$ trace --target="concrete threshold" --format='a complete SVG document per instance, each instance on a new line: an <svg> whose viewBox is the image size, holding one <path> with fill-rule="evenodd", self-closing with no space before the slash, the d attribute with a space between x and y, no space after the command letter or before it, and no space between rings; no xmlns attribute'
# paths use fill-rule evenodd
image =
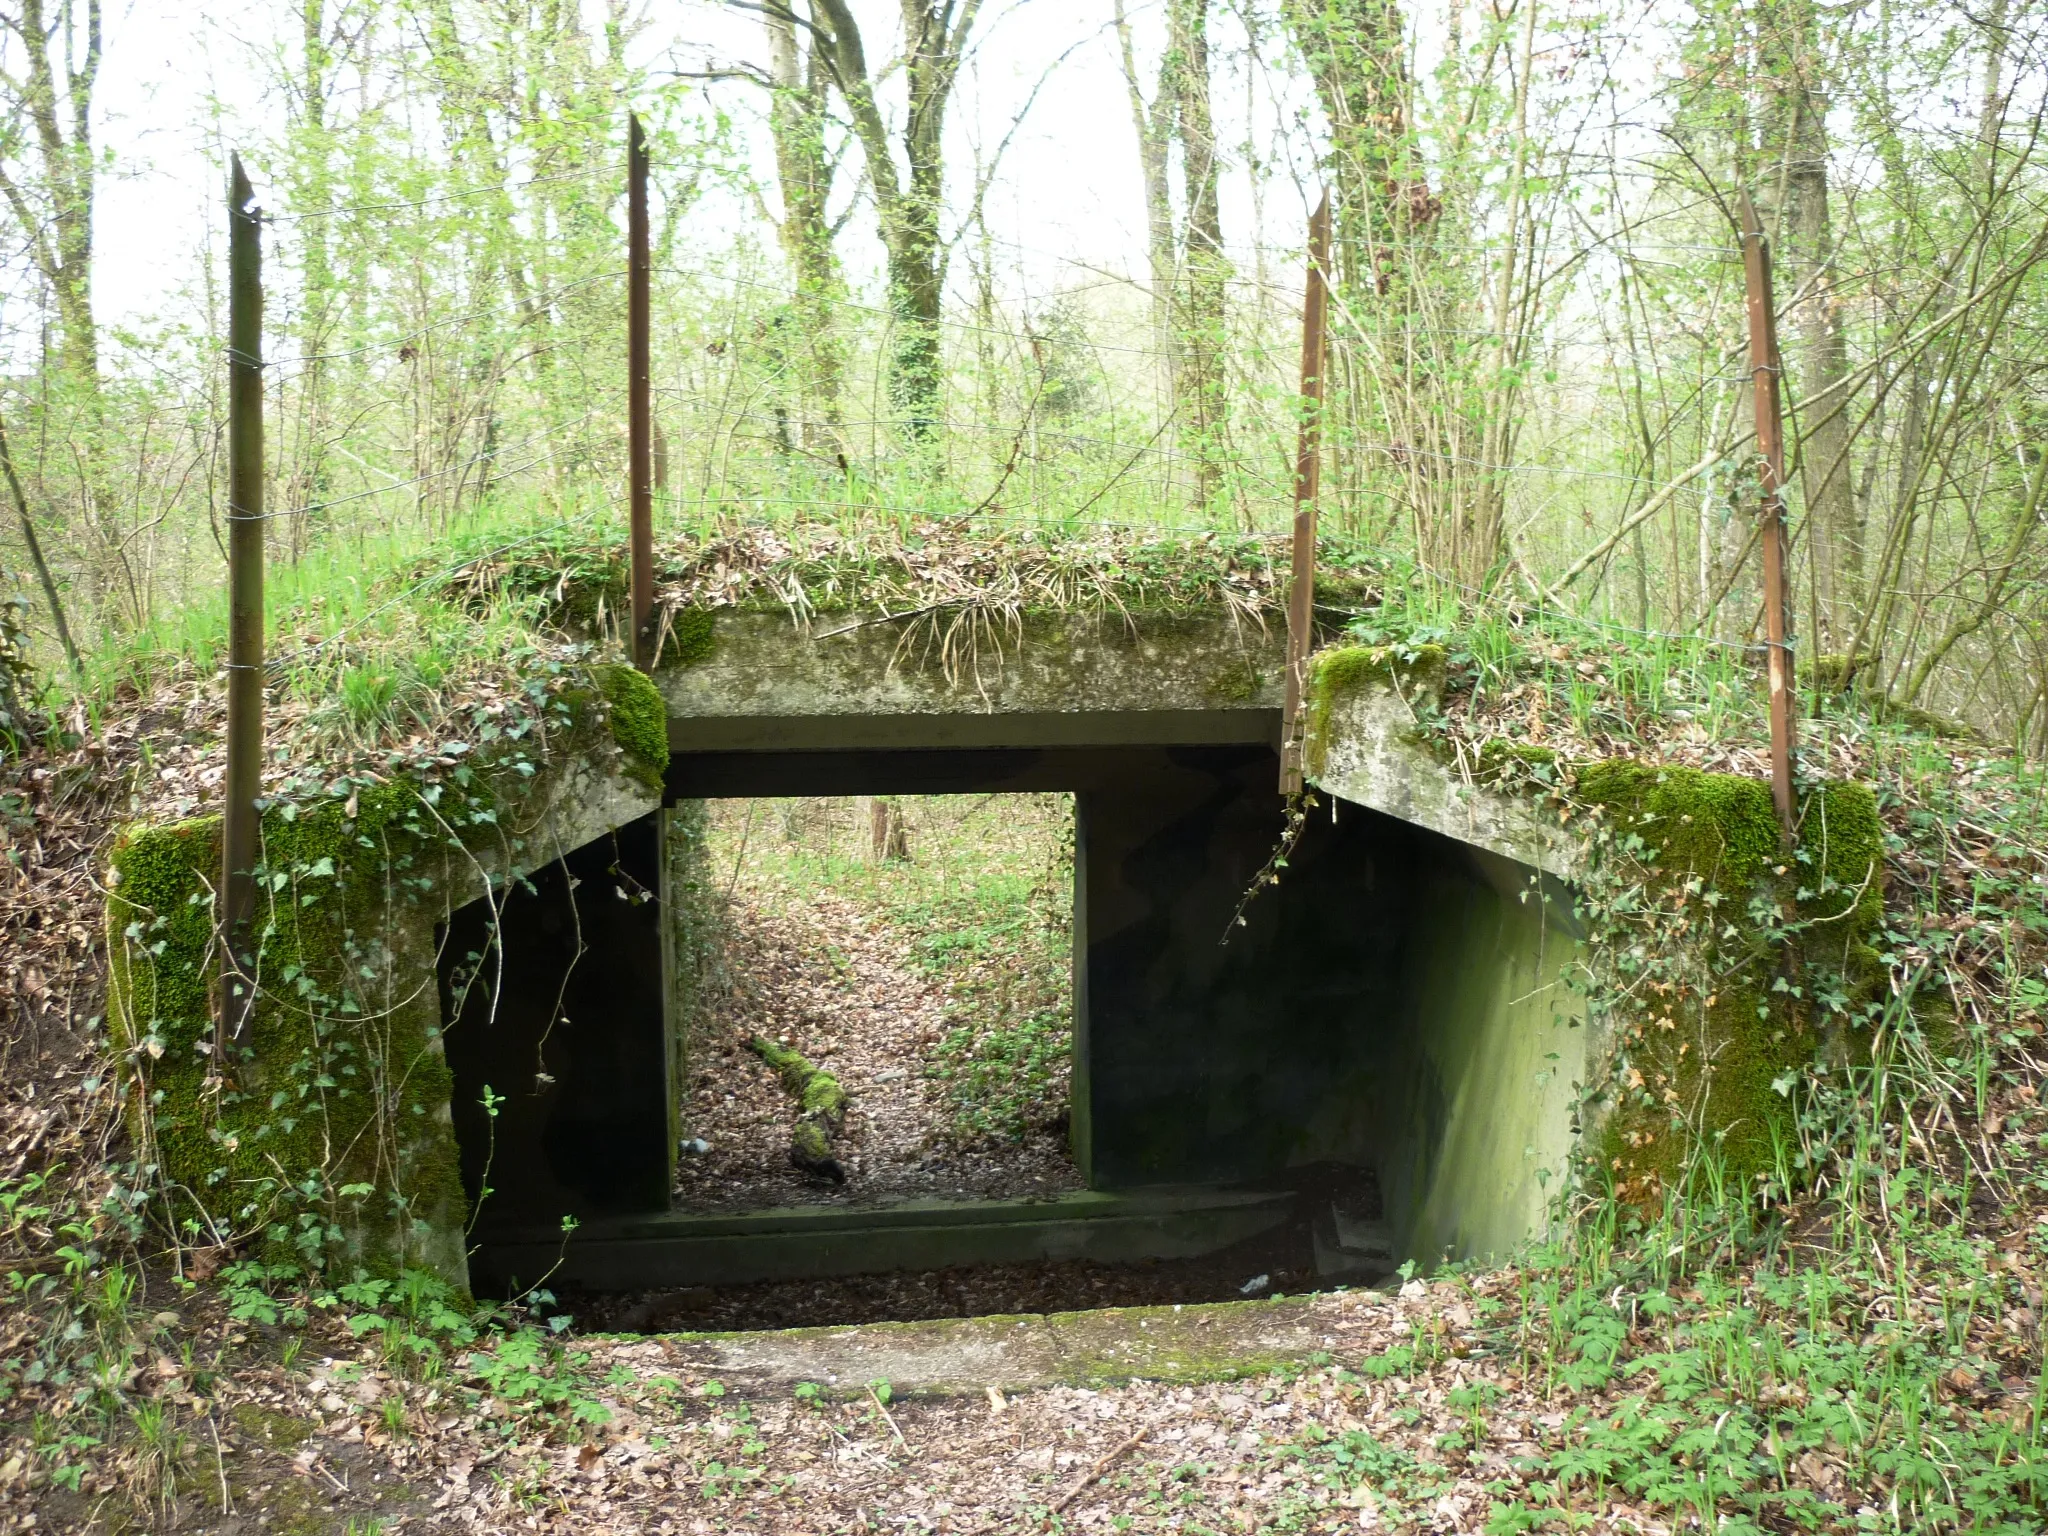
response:
<svg viewBox="0 0 2048 1536"><path fill-rule="evenodd" d="M882 1379L899 1395L978 1395L991 1387L1007 1392L1058 1385L1097 1388L1138 1380L1184 1383L1237 1379L1332 1357L1376 1353L1388 1343L1387 1329L1400 1310L1391 1297L1369 1290L1252 1301L747 1332L669 1335L646 1345L673 1363L716 1376L730 1388L751 1395L783 1395L803 1381L849 1396Z"/></svg>
<svg viewBox="0 0 2048 1536"><path fill-rule="evenodd" d="M548 1274L550 1286L615 1291L711 1286L1053 1260L1113 1262L1198 1257L1282 1226L1296 1213L1297 1196L1287 1191L1173 1187L1119 1192L1088 1191L1038 1200L986 1201L911 1200L886 1205L790 1207L734 1214L652 1213L587 1220L565 1242L558 1227L484 1231L470 1264L474 1285L485 1294L511 1294Z"/></svg>

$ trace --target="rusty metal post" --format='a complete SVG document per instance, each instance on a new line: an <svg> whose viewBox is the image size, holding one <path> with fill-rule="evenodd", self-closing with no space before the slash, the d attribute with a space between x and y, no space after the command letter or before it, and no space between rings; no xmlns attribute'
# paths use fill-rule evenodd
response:
<svg viewBox="0 0 2048 1536"><path fill-rule="evenodd" d="M1782 365L1777 343L1771 257L1761 222L1746 190L1738 202L1744 260L1752 384L1761 475L1760 540L1762 551L1773 796L1786 846L1794 839L1795 811L1791 772L1794 731L1795 681L1789 639L1788 551L1783 512L1784 459L1780 393Z"/></svg>
<svg viewBox="0 0 2048 1536"><path fill-rule="evenodd" d="M1326 190L1311 220L1303 316L1299 425L1295 482L1295 509L1288 602L1287 669L1283 715L1280 787L1282 795L1293 796L1303 788L1301 708L1306 664L1313 637L1313 604L1322 417L1325 392L1324 368L1330 226L1330 200Z"/></svg>
<svg viewBox="0 0 2048 1536"><path fill-rule="evenodd" d="M221 947L218 1002L222 1029L235 1042L246 1038L255 999L255 946L251 941L260 830L258 809L263 742L264 664L263 611L265 516L260 212L238 154L231 161L229 225L229 502L227 514L230 612L220 920Z"/></svg>
<svg viewBox="0 0 2048 1536"><path fill-rule="evenodd" d="M629 116L628 145L628 304L631 652L634 665L647 672L653 665L652 601L652 560L653 442L651 395L651 317L649 233L647 196L648 160L644 136L636 114Z"/></svg>

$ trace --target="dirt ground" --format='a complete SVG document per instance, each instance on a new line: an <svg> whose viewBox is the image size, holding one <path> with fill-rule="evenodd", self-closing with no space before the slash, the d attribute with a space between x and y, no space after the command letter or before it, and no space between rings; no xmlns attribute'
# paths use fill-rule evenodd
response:
<svg viewBox="0 0 2048 1536"><path fill-rule="evenodd" d="M1492 1285L1343 1293L1226 1308L1209 1318L1122 1312L1042 1320L1049 1343L1016 1367L960 1331L1029 1325L1025 1319L948 1326L926 1344L900 1335L888 1342L898 1380L794 1387L685 1338L579 1339L571 1354L588 1389L589 1423L490 1398L467 1413L455 1382L409 1379L378 1362L376 1345L316 1317L294 1362L277 1365L275 1331L231 1325L201 1306L178 1329L211 1341L193 1370L167 1358L159 1391L204 1432L181 1443L172 1493L150 1502L108 1476L89 1473L78 1491L22 1485L18 1461L0 1465L0 1530L364 1534L552 1531L580 1536L702 1536L735 1530L809 1536L888 1531L978 1536L1017 1532L1478 1531L1515 1460L1549 1438L1561 1413L1524 1385L1513 1351L1479 1325ZM1329 1460L1329 1446L1354 1442L1429 1470L1427 1499L1404 1509ZM1212 1345L1200 1358L1181 1349L1159 1379L1120 1382L1107 1362L1125 1337L1139 1350L1154 1321ZM1433 1367L1365 1380L1348 1369L1425 1336L1438 1342ZM1477 1384L1497 1398L1478 1444L1457 1445L1470 1412L1455 1405ZM1614 1496L1596 1531L1661 1531ZM921 1380L923 1354L950 1381L966 1359L986 1362L966 1389ZM863 1337L835 1334L842 1353Z"/></svg>

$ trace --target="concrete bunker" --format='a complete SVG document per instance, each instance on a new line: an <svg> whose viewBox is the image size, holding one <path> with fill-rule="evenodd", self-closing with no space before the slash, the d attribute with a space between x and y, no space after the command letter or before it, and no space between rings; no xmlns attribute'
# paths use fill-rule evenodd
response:
<svg viewBox="0 0 2048 1536"><path fill-rule="evenodd" d="M149 819L123 830L108 858L109 1022L122 1054L128 1121L196 1242L341 1273L419 1266L488 1295L533 1283L648 1287L1071 1258L1121 1260L1214 1254L1307 1215L1335 1273L1505 1254L1538 1230L1582 1149L1640 1203L1666 1197L1703 1147L1745 1184L1768 1174L1788 1070L1854 1056L1856 1028L1884 1007L1882 824L1867 786L1811 785L1790 860L1765 789L1751 778L1623 757L1567 763L1539 744L1460 730L1445 654L1430 647L1338 647L1319 657L1308 690L1306 771L1326 799L1228 946L1219 943L1282 832L1275 768L1281 641L1240 598L1196 583L1180 608L977 608L964 600L817 624L748 604L670 607L675 648L651 679L565 648L536 664L515 730L482 708L476 744L420 742L375 768L293 783L265 808L258 1004L247 1040L221 1040L213 1007L218 816ZM1088 1187L1050 1200L942 1200L700 1216L665 1208L682 1118L677 1024L694 1006L689 958L703 933L698 808L709 798L826 792L988 793L1011 787L1075 796L1073 1149ZM1827 981L1803 999L1776 986L1790 939L1690 922L1657 939L1699 988L1684 1021L1630 1007L1611 932L1581 944L1568 885L1583 873L1590 906L1616 887L1669 904L1769 901L1796 920L1798 960ZM1379 1188L1371 1223L1330 1191L1363 1169ZM479 1013L467 986L487 960L502 1009Z"/></svg>
<svg viewBox="0 0 2048 1536"><path fill-rule="evenodd" d="M1057 676L1034 675L1029 646L973 691L876 655L865 666L823 643L792 646L787 623L739 614L709 661L658 675L671 712L664 808L583 845L518 889L452 914L440 971L465 1189L480 1205L469 1267L479 1291L511 1291L540 1279L597 1290L706 1285L1044 1258L1157 1259L1210 1252L1294 1221L1313 1225L1320 1266L1330 1278L1372 1278L1402 1261L1502 1254L1537 1230L1566 1170L1584 1037L1561 972L1577 948L1567 887L1554 874L1443 830L1371 806L1385 785L1343 781L1306 819L1278 884L1243 902L1283 836L1272 661L1221 624L1179 627L1227 655L1223 665L1144 667L1145 641L1105 624L1062 652ZM1076 812L1071 1149L1087 1190L1037 1202L903 1201L705 1215L669 1210L677 1142L690 1134L682 1086L701 802L739 796L1006 793L1071 793ZM1364 1180L1377 1185L1371 1211L1348 1195ZM503 967L496 991L473 984L486 967ZM1406 772L1446 772L1410 751ZM1225 673L1228 696L1190 678Z"/></svg>

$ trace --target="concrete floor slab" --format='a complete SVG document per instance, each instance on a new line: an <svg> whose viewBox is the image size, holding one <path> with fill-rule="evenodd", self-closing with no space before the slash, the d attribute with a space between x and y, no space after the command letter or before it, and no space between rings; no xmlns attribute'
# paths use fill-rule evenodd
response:
<svg viewBox="0 0 2048 1536"><path fill-rule="evenodd" d="M1241 1302L784 1330L775 1332L670 1335L660 1342L676 1363L714 1375L730 1389L757 1395L782 1395L807 1382L839 1395L862 1394L872 1382L886 1382L895 1395L980 1395L992 1387L1006 1393L1057 1385L1102 1387L1138 1379L1186 1383L1244 1378L1338 1353L1355 1354L1369 1338L1377 1342L1398 1305L1377 1291L1348 1291Z"/></svg>

